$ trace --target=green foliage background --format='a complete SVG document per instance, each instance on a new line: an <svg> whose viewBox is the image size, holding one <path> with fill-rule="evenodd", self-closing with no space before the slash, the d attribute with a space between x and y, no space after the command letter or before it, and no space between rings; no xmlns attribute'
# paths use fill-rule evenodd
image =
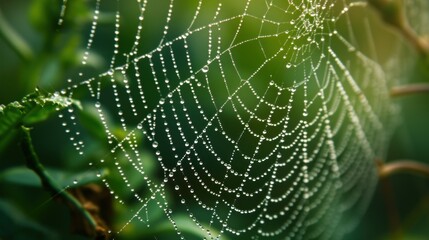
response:
<svg viewBox="0 0 429 240"><path fill-rule="evenodd" d="M57 31L57 23L60 6L59 0L18 0L14 1L0 0L0 17L10 25L14 32L18 33L28 46L29 51L25 51L26 47L21 46L24 54L18 55L6 40L0 38L0 104L7 104L13 101L18 101L38 87L42 93L52 92L64 86L64 79L80 62L85 36L80 33L86 30L90 21L88 2L81 0L70 1L69 10L64 28L61 32ZM68 209L61 203L53 200L49 194L41 188L34 173L24 167L24 158L18 143L19 136L10 134L10 139L0 139L0 239L13 235L13 239L81 239L86 238L70 234L70 218ZM349 238L357 239L428 239L429 232L429 178L407 174L398 174L380 182L373 200L361 223ZM74 179L84 179L87 175L95 176L94 169L89 170L86 159L76 160L74 151L68 139L64 138L58 118L54 117L34 125L33 136L34 144L42 162L56 179L61 186L71 185ZM399 121L400 125L390 145L388 161L398 159L413 159L429 164L429 95L418 95L392 99L403 107ZM87 110L81 117L82 124L87 128L93 140L86 158L96 158L108 148L96 140L104 137L102 129L94 118L94 110L82 103ZM427 64L418 60L414 70L410 73L409 82L429 82L429 77ZM89 64L89 72L107 68L102 50ZM130 239L151 234L131 227L126 233ZM117 214L126 219L125 209L115 205ZM99 22L112 22L113 16L103 15ZM147 153L142 153L150 164L153 156ZM85 181L80 181L80 184L98 180L90 177ZM169 234L170 229L163 229L162 223L159 231ZM124 219L111 219L119 224ZM189 229L190 235L195 235L195 230ZM116 134L122 134L118 127ZM398 33L393 35L400 38ZM19 45L18 39L14 43Z"/></svg>

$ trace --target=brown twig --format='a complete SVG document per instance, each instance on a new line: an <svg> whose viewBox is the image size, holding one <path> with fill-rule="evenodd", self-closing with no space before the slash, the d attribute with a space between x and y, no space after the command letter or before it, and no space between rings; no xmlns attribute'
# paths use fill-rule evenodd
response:
<svg viewBox="0 0 429 240"><path fill-rule="evenodd" d="M425 83L418 83L416 84L412 84L400 86L393 87L391 90L390 95L393 97L403 96L412 94L425 93L429 93L429 84Z"/></svg>
<svg viewBox="0 0 429 240"><path fill-rule="evenodd" d="M428 56L429 54L429 42L428 40L417 35L417 33L412 29L408 23L404 23L401 27L398 27L398 29L405 38L415 47L418 52L424 56Z"/></svg>
<svg viewBox="0 0 429 240"><path fill-rule="evenodd" d="M392 240L398 240L403 239L403 230L402 230L400 217L398 211L397 204L396 200L394 196L394 190L391 182L389 178L385 178L380 180L380 190L383 198L386 211L389 223L389 226L391 230L391 236Z"/></svg>
<svg viewBox="0 0 429 240"><path fill-rule="evenodd" d="M425 56L429 56L429 41L417 35L417 33L411 28L405 15L405 9L404 11L403 1L399 0L368 0L369 4L375 8L379 13L385 22L398 30L404 38L408 40L415 48L420 54Z"/></svg>
<svg viewBox="0 0 429 240"><path fill-rule="evenodd" d="M390 176L397 173L405 172L417 174L425 176L429 178L429 166L425 164L410 160L399 160L389 163L379 163L379 175L382 179L383 178Z"/></svg>

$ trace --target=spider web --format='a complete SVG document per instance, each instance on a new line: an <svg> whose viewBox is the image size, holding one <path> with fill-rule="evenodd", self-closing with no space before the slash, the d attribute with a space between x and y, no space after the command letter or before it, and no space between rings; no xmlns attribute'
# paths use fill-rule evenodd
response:
<svg viewBox="0 0 429 240"><path fill-rule="evenodd" d="M139 221L149 227L158 207L177 233L178 238L185 238L184 225L178 219L183 215L208 239L232 238L255 239L327 239L340 238L352 229L366 208L376 184L375 158L383 158L391 127L390 119L395 109L390 104L383 62L394 54L381 54L378 48L384 29L369 23L374 18L364 1L339 1L275 1L177 1L106 1L96 0L81 70L68 80L69 87L61 93L73 96L83 87L87 89L105 131L110 152L89 164L108 168L121 179L120 184L106 177L101 180L124 207L137 202L138 208L128 210L131 214L118 233ZM81 156L86 154L85 139L78 128L75 110L70 109L61 116L72 143ZM95 74L84 67L91 59L91 51L101 51L102 47L111 49L106 57L111 62L106 70ZM149 173L147 159L142 156L142 150L153 152L156 160L152 161L159 169L159 177ZM99 24L100 12L115 12L115 23L107 26ZM67 14L68 1L64 0L59 25ZM118 123L125 134L118 137L113 126ZM106 118L108 110L115 113L113 119ZM138 172L139 179L131 179L131 172ZM119 194L124 187L129 196ZM396 45L392 42L383 44L387 47Z"/></svg>

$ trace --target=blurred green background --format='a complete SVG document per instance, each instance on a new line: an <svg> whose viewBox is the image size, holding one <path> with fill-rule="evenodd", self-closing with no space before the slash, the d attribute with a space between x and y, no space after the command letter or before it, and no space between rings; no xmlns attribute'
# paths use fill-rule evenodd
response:
<svg viewBox="0 0 429 240"><path fill-rule="evenodd" d="M57 24L61 2L52 0L14 1L0 0L1 25L7 23L25 42L27 46L19 46L24 54L19 56L4 38L0 39L0 105L19 100L37 87L46 92L52 92L65 87L64 79L75 74L84 53L85 42L89 25L92 21L90 11L95 6L93 2L81 0L70 1L68 14L60 32ZM52 201L51 196L36 183L35 176L24 168L24 158L16 139L0 150L0 239L13 235L13 239L86 239L77 235L70 235L71 218L68 209L60 202ZM397 174L379 183L371 204L361 222L348 239L429 239L429 178L407 174ZM64 137L60 119L54 117L35 126L32 133L35 146L44 165L59 179L62 186L72 185L75 178L85 179L85 173L95 177L94 171L105 171L87 165L94 159L99 159L109 148L96 138L103 138L102 133L90 130L98 128L91 125L95 112L84 100L83 105L89 112L83 116L83 125L89 126L89 135L93 139L84 157L78 158L68 139ZM402 108L398 121L399 125L390 143L387 161L398 159L412 159L429 164L429 107L429 94L403 97L392 100ZM112 39L108 39L101 44L94 46L91 61L83 70L89 75L108 69L109 52L105 50L106 46L110 46ZM417 82L428 81L427 66L418 61L407 76L408 82ZM113 225L120 224L130 216L121 204L111 203L120 219L113 219ZM100 15L100 24L113 24L115 3L107 3L107 10L111 4L112 12ZM129 238L151 234L132 227L126 230ZM123 40L133 36L132 29L136 26L122 29ZM149 165L154 163L154 156L149 153L141 153ZM401 39L398 34L394 33L386 36L385 42L391 41L392 36ZM151 49L155 47L154 43L143 43L144 48ZM115 133L119 135L123 134L118 126ZM89 177L88 182L99 180ZM406 64L397 59L396 64ZM156 166L147 166L153 168L156 173ZM382 24L379 19L378 25Z"/></svg>

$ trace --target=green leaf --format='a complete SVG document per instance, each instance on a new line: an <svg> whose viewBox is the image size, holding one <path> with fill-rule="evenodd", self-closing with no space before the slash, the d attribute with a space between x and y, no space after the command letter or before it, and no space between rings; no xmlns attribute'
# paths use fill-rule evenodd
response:
<svg viewBox="0 0 429 240"><path fill-rule="evenodd" d="M26 96L20 101L13 102L5 106L0 106L0 151L17 133L17 127L24 125L29 125L46 120L51 114L72 105L80 106L79 102L75 100L55 94L43 94L37 90L35 92Z"/></svg>
<svg viewBox="0 0 429 240"><path fill-rule="evenodd" d="M25 167L17 167L13 168L10 168L4 171L0 174L0 180L22 185L34 187L41 187L41 182L38 176L31 170Z"/></svg>
<svg viewBox="0 0 429 240"><path fill-rule="evenodd" d="M85 104L83 107L84 111L80 111L79 114L79 119L82 124L85 128L90 134L90 135L96 139L100 142L105 142L107 138L107 136L103 125L100 119L96 108L90 104Z"/></svg>
<svg viewBox="0 0 429 240"><path fill-rule="evenodd" d="M38 90L34 94L30 94L21 101L23 106L25 107L25 114L23 117L23 121L24 125L29 125L46 120L51 114L67 107L74 105L80 108L80 103L77 101L70 98L64 97L57 94L50 94L46 96L42 95Z"/></svg>
<svg viewBox="0 0 429 240"><path fill-rule="evenodd" d="M34 28L40 32L45 33L50 31L56 27L56 19L58 19L58 9L60 9L60 2L51 0L34 0L30 6L29 11L29 19L32 24Z"/></svg>
<svg viewBox="0 0 429 240"><path fill-rule="evenodd" d="M22 212L10 203L0 199L0 238L1 239L57 239L58 237L55 233L49 230L22 214Z"/></svg>
<svg viewBox="0 0 429 240"><path fill-rule="evenodd" d="M203 230L194 223L188 216L182 215L177 215L179 216L173 217L175 222L182 233L190 234L203 239L207 239L207 232ZM173 233L176 234L176 229L174 228L169 220L165 220L164 222L157 224L157 226L149 229L147 232L141 233L145 235L148 234L148 236L165 235ZM204 228L210 231L213 236L219 236L220 232L208 226L204 225ZM221 239L229 240L224 235Z"/></svg>
<svg viewBox="0 0 429 240"><path fill-rule="evenodd" d="M199 226L198 226L187 216L177 216L175 219L176 224L179 226L182 232L192 234L199 237L203 238L207 238L207 232L202 230ZM209 230L214 236L220 236L220 232L208 226L203 224L205 229ZM174 229L171 225L170 221L168 224L171 227L166 227L166 229L170 229L170 228ZM223 236L222 239L227 240L226 236Z"/></svg>
<svg viewBox="0 0 429 240"><path fill-rule="evenodd" d="M108 170L106 169L101 169L99 170L88 171L77 173L78 174L72 173L70 173L62 171L57 171L59 170L54 171L52 170L48 171L52 177L56 180L57 184L61 187L64 188L73 184L72 187L77 187L92 183L99 181L100 181L100 179L108 175Z"/></svg>
<svg viewBox="0 0 429 240"><path fill-rule="evenodd" d="M54 179L56 183L60 188L64 188L72 186L76 187L99 181L100 177L105 177L108 173L108 171L104 169L98 170L81 172L76 174L55 169L46 169L49 175ZM17 167L13 168L10 168L0 173L0 180L7 181L11 183L23 185L33 187L42 187L40 179L33 171L25 167Z"/></svg>
<svg viewBox="0 0 429 240"><path fill-rule="evenodd" d="M33 51L32 50L29 46L27 42L18 34L12 26L10 26L4 17L1 11L0 12L0 38L2 38L10 47L13 50L24 60L29 61L33 59L34 55Z"/></svg>

